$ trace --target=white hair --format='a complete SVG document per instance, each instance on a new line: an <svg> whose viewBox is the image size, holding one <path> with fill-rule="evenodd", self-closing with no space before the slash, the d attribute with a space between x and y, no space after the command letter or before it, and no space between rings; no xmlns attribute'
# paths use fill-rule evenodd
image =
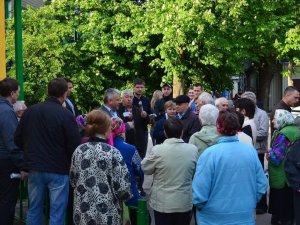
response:
<svg viewBox="0 0 300 225"><path fill-rule="evenodd" d="M24 110L27 108L25 104L25 101L17 101L17 102L13 104L14 111L16 112Z"/></svg>
<svg viewBox="0 0 300 225"><path fill-rule="evenodd" d="M256 104L257 99L255 94L256 93L254 93L250 91L248 91L244 92L241 96L241 98L247 98L254 102L255 106Z"/></svg>
<svg viewBox="0 0 300 225"><path fill-rule="evenodd" d="M121 96L122 98L126 95L133 95L133 91L131 89L127 89L123 91L122 92Z"/></svg>
<svg viewBox="0 0 300 225"><path fill-rule="evenodd" d="M215 101L215 106L217 106L218 107L220 103L224 101L228 103L228 100L224 97L219 97L221 98L217 98Z"/></svg>
<svg viewBox="0 0 300 225"><path fill-rule="evenodd" d="M217 107L211 104L207 104L202 106L199 112L199 118L201 121L202 125L216 125L216 123L219 113L219 111Z"/></svg>
<svg viewBox="0 0 300 225"><path fill-rule="evenodd" d="M110 89L105 90L104 95L104 103L106 103L110 100L114 98L116 95L120 95L120 93L118 89L112 88L108 88Z"/></svg>
<svg viewBox="0 0 300 225"><path fill-rule="evenodd" d="M207 92L202 92L199 97L200 102L201 100L202 105L209 104L215 105L214 104L214 100L212 96L212 95Z"/></svg>

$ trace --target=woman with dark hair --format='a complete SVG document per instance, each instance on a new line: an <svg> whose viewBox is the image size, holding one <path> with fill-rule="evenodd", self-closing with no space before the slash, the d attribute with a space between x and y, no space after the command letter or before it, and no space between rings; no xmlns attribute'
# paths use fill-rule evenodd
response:
<svg viewBox="0 0 300 225"><path fill-rule="evenodd" d="M235 104L236 111L237 111L243 114L245 118L244 121L242 128L242 131L251 137L253 141L253 142L254 147L256 143L257 132L257 128L253 118L254 118L255 110L255 105L253 101L247 98L239 98L241 99L237 99L234 104Z"/></svg>
<svg viewBox="0 0 300 225"><path fill-rule="evenodd" d="M236 113L228 110L220 112L217 121L217 129L221 136L217 144L207 148L198 160L196 171L193 182L193 203L196 208L196 215L197 223L202 225L215 224L255 224L254 212L256 204L267 189L267 180L260 163L255 149L249 145L239 142L238 138L236 134L240 127Z"/></svg>
<svg viewBox="0 0 300 225"><path fill-rule="evenodd" d="M129 200L132 196L130 192L130 175L122 156L119 150L107 144L107 139L111 131L111 119L106 113L99 110L92 110L87 116L85 131L89 138L88 142L79 146L73 154L72 159L70 173L70 182L74 190L74 209L73 216L74 224L82 225L89 224L96 224L107 225L105 224L117 225L121 225L121 215L120 202Z"/></svg>

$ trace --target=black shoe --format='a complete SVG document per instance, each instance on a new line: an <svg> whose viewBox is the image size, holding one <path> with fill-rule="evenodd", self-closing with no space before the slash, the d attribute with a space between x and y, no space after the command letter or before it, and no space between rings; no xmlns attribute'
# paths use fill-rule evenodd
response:
<svg viewBox="0 0 300 225"><path fill-rule="evenodd" d="M281 225L281 221L280 223L278 216L274 215L272 215L271 220L271 224L274 225Z"/></svg>
<svg viewBox="0 0 300 225"><path fill-rule="evenodd" d="M294 224L293 220L288 220L286 221L287 220L283 221L279 224L282 225L294 225Z"/></svg>

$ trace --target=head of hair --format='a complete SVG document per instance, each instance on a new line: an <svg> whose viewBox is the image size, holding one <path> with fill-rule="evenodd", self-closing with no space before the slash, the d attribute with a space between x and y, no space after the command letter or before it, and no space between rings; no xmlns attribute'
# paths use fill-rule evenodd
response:
<svg viewBox="0 0 300 225"><path fill-rule="evenodd" d="M202 125L216 125L216 121L218 117L219 113L219 112L218 108L213 105L209 104L205 104L207 105L202 106L199 112L199 118L201 121Z"/></svg>
<svg viewBox="0 0 300 225"><path fill-rule="evenodd" d="M215 101L215 105L217 106L223 101L229 102L228 101L225 97L219 97L221 98L217 98Z"/></svg>
<svg viewBox="0 0 300 225"><path fill-rule="evenodd" d="M183 126L182 122L178 119L174 118L168 118L165 123L164 125L164 129L165 133L168 138L180 138L182 136Z"/></svg>
<svg viewBox="0 0 300 225"><path fill-rule="evenodd" d="M295 124L299 129L300 127L300 116L297 116L294 120Z"/></svg>
<svg viewBox="0 0 300 225"><path fill-rule="evenodd" d="M85 132L88 137L92 137L96 135L96 134L100 134L103 135L108 132L111 126L111 120L109 116L104 112L100 110L92 110L91 112L87 114L86 119L86 121Z"/></svg>
<svg viewBox="0 0 300 225"><path fill-rule="evenodd" d="M53 78L48 84L48 96L56 97L57 98L61 97L67 92L68 88L67 81L65 79L61 78Z"/></svg>
<svg viewBox="0 0 300 225"><path fill-rule="evenodd" d="M114 137L121 134L125 134L126 130L126 128L125 124L121 118L117 117L112 117L111 120L112 124L111 125L112 129L111 130Z"/></svg>
<svg viewBox="0 0 300 225"><path fill-rule="evenodd" d="M176 105L175 102L174 103L172 100L165 102L164 107L165 112L167 108L168 109L170 107L174 107L175 109Z"/></svg>
<svg viewBox="0 0 300 225"><path fill-rule="evenodd" d="M161 90L157 90L153 92L153 95L150 103L152 111L154 111L154 107L157 101L158 100L162 98L163 96L163 94Z"/></svg>
<svg viewBox="0 0 300 225"><path fill-rule="evenodd" d="M18 90L19 86L18 81L12 78L6 78L0 81L0 95L5 98L10 96L11 94L11 92L16 92Z"/></svg>
<svg viewBox="0 0 300 225"><path fill-rule="evenodd" d="M14 111L17 112L22 111L26 109L26 106L24 101L17 101L17 102L13 104Z"/></svg>
<svg viewBox="0 0 300 225"><path fill-rule="evenodd" d="M217 120L216 124L218 132L223 135L228 136L235 136L240 127L237 114L232 110L226 110L224 111L220 111Z"/></svg>
<svg viewBox="0 0 300 225"><path fill-rule="evenodd" d="M255 112L255 105L253 101L247 98L239 98L241 99L237 99L234 104L235 104L235 108L240 108L238 109L242 110L244 109L246 113L246 116L250 118L251 120L254 116Z"/></svg>
<svg viewBox="0 0 300 225"><path fill-rule="evenodd" d="M245 118L243 114L237 111L234 112L237 114L238 120L240 125L239 130L241 130L243 126Z"/></svg>
<svg viewBox="0 0 300 225"><path fill-rule="evenodd" d="M130 89L125 89L123 92L122 90L121 97L124 97L126 95L133 95L133 91Z"/></svg>
<svg viewBox="0 0 300 225"><path fill-rule="evenodd" d="M295 121L293 116L292 113L286 110L280 109L276 109L275 111L274 118L274 122L273 124L275 129L280 130L286 126L290 125L295 124Z"/></svg>
<svg viewBox="0 0 300 225"><path fill-rule="evenodd" d="M241 98L246 98L252 100L255 105L256 105L257 99L255 93L250 91L248 91L244 92L241 96Z"/></svg>
<svg viewBox="0 0 300 225"><path fill-rule="evenodd" d="M106 90L105 89L104 96L104 102L105 104L109 102L109 100L110 100L116 96L116 95L120 95L120 94L119 90L118 90L114 88L110 88Z"/></svg>
<svg viewBox="0 0 300 225"><path fill-rule="evenodd" d="M202 87L200 83L196 83L192 85L194 86L192 87L200 87L198 86Z"/></svg>
<svg viewBox="0 0 300 225"><path fill-rule="evenodd" d="M202 92L199 97L199 98L197 99L201 101L203 105L207 104L211 104L214 105L214 100L212 96L212 95L207 92Z"/></svg>
<svg viewBox="0 0 300 225"><path fill-rule="evenodd" d="M134 87L136 85L144 85L145 87L145 81L142 79L138 78L134 80L133 83Z"/></svg>
<svg viewBox="0 0 300 225"><path fill-rule="evenodd" d="M292 94L296 91L299 92L299 91L296 87L292 86L289 86L285 88L284 92L284 96L287 96Z"/></svg>
<svg viewBox="0 0 300 225"><path fill-rule="evenodd" d="M65 79L67 83L72 83L73 84L72 80L68 78L63 78Z"/></svg>

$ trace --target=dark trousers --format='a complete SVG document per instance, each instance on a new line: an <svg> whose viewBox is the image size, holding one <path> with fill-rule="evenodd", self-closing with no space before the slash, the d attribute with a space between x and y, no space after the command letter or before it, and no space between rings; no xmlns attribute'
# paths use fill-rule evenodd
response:
<svg viewBox="0 0 300 225"><path fill-rule="evenodd" d="M294 189L294 213L296 224L296 225L300 225L300 193L299 191L295 191Z"/></svg>
<svg viewBox="0 0 300 225"><path fill-rule="evenodd" d="M131 225L137 225L137 211L134 209L129 209L129 213Z"/></svg>
<svg viewBox="0 0 300 225"><path fill-rule="evenodd" d="M176 213L163 213L155 211L154 210L155 224L158 225L189 225L190 223L192 212L192 211Z"/></svg>
<svg viewBox="0 0 300 225"><path fill-rule="evenodd" d="M261 199L257 204L256 208L264 211L267 212L268 207L267 204L267 193L265 193L262 197ZM259 159L263 169L264 169L264 164L265 154L263 153L258 153L258 157Z"/></svg>
<svg viewBox="0 0 300 225"><path fill-rule="evenodd" d="M17 167L8 159L1 159L0 162L0 224L7 225L13 225L14 220L15 208L19 191L19 184L20 180L18 179L11 179L10 176L11 173L19 173L19 171Z"/></svg>

